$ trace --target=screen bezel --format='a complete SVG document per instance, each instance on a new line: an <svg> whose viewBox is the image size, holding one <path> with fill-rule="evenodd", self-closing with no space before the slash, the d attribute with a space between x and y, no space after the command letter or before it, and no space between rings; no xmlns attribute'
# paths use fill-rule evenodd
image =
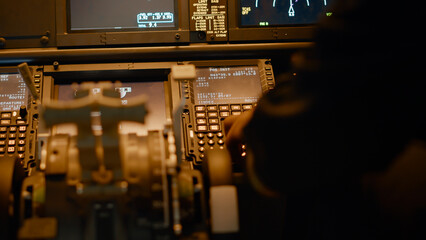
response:
<svg viewBox="0 0 426 240"><path fill-rule="evenodd" d="M229 41L232 42L273 42L280 41L284 42L288 41L312 41L314 34L315 28L316 30L315 24L293 24L277 26L266 26L262 27L254 26L241 26L240 7L240 0L229 0L228 3L229 15L228 19Z"/></svg>
<svg viewBox="0 0 426 240"><path fill-rule="evenodd" d="M70 23L69 4L69 0L56 0L56 17L57 47L69 47L84 46L88 47L93 46L108 46L131 45L138 45L155 44L159 45L164 44L173 44L177 45L186 43L190 41L188 14L188 0L178 1L180 0L175 0L175 21L176 27L172 28L140 29L123 29L91 30L71 30Z"/></svg>

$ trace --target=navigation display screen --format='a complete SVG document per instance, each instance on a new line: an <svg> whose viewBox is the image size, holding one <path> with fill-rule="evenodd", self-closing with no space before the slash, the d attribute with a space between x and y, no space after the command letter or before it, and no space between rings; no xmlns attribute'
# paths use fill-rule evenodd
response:
<svg viewBox="0 0 426 240"><path fill-rule="evenodd" d="M130 29L149 29L151 30L159 28L172 28L176 27L175 0L92 0L69 0L70 31L82 31L93 30L97 31L110 30L115 31Z"/></svg>
<svg viewBox="0 0 426 240"><path fill-rule="evenodd" d="M334 0L240 0L240 5L241 27L262 27L273 26L298 25L315 24L321 15L327 15L332 14L326 11L326 7Z"/></svg>
<svg viewBox="0 0 426 240"><path fill-rule="evenodd" d="M166 102L165 97L164 82L122 82L122 86L114 90L120 93L120 97L123 105L126 105L130 98L141 95L146 95L148 98L146 106L148 110L148 114L145 119L145 127L140 129L137 123L126 122L120 126L122 133L137 132L146 132L146 129L151 130L162 130L166 121ZM58 92L57 99L61 101L69 101L73 100L78 90L73 85L69 84L63 85L57 85ZM98 89L94 88L93 91L99 91Z"/></svg>
<svg viewBox="0 0 426 240"><path fill-rule="evenodd" d="M258 67L256 66L233 66L231 67L202 67L196 69L197 77L193 84L195 104L200 105L212 104L255 103L262 94L261 84Z"/></svg>
<svg viewBox="0 0 426 240"><path fill-rule="evenodd" d="M18 110L22 105L27 106L29 95L28 97L29 91L28 93L27 87L24 81L19 73L0 73L0 111L14 111Z"/></svg>

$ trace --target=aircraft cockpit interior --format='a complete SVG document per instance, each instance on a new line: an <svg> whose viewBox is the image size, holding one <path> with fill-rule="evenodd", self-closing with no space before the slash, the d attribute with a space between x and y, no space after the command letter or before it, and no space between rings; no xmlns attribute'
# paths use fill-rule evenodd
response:
<svg viewBox="0 0 426 240"><path fill-rule="evenodd" d="M287 218L286 197L269 193L267 189L259 190L259 182L250 177L250 163L258 151L252 149L253 141L238 145L236 159L229 148L227 119L245 116L258 108L262 97L286 83L281 76L297 76L293 66L300 62L297 53L310 51L314 48L318 22L334 16L331 7L335 0L47 0L9 1L1 0L0 8L0 239L150 239L154 240L179 239L284 239ZM284 134L277 129L275 141L279 142ZM286 113L278 109L277 115Z"/></svg>

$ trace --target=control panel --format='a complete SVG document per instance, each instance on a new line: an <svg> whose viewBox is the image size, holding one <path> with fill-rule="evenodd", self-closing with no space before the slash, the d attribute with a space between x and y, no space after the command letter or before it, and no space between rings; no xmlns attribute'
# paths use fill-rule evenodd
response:
<svg viewBox="0 0 426 240"><path fill-rule="evenodd" d="M260 96L274 87L275 83L272 66L270 60L245 60L243 61L218 61L190 62L196 66L196 78L193 82L188 81L183 84L185 103L185 107L183 117L183 129L186 157L196 165L200 165L205 157L206 150L216 148L225 149L225 134L223 124L224 119L232 115L239 115L246 111L254 109Z"/></svg>
<svg viewBox="0 0 426 240"><path fill-rule="evenodd" d="M0 167L6 180L0 188L0 218L11 224L0 226L0 235L8 239L81 239L85 236L94 239L214 239L214 235L237 235L240 231L238 200L239 194L232 175L240 169L233 164L225 146L224 119L255 109L260 96L275 87L275 79L271 61L267 59L245 59L241 60L217 60L188 62L112 63L29 66L24 62L16 67L0 68Z"/></svg>
<svg viewBox="0 0 426 240"><path fill-rule="evenodd" d="M0 118L0 159L3 157L15 158L24 169L28 169L33 164L35 164L37 150L36 146L38 122L38 108L37 103L30 93L24 81L16 68L0 68L0 109L1 113ZM32 67L30 72L33 76L33 83L37 92L40 94L43 76L42 68Z"/></svg>

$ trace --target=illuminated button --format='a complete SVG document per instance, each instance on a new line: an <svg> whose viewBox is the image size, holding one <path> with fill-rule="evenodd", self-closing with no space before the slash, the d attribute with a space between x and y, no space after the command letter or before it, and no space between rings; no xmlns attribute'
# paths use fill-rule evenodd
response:
<svg viewBox="0 0 426 240"><path fill-rule="evenodd" d="M10 133L9 135L9 139L13 139L16 138L16 133Z"/></svg>
<svg viewBox="0 0 426 240"><path fill-rule="evenodd" d="M207 124L207 120L204 118L200 118L196 120L197 124L203 124L201 125Z"/></svg>
<svg viewBox="0 0 426 240"><path fill-rule="evenodd" d="M36 83L40 83L40 79L36 79L38 78L34 79L35 84Z"/></svg>
<svg viewBox="0 0 426 240"><path fill-rule="evenodd" d="M18 136L18 138L23 139L27 138L26 137L26 133L19 133Z"/></svg>
<svg viewBox="0 0 426 240"><path fill-rule="evenodd" d="M12 146L16 144L16 140L10 140L9 139L8 144L9 146L13 145Z"/></svg>
<svg viewBox="0 0 426 240"><path fill-rule="evenodd" d="M18 145L23 146L21 145L25 145L25 140L21 139L22 140L18 140Z"/></svg>
<svg viewBox="0 0 426 240"><path fill-rule="evenodd" d="M247 104L243 105L243 110L250 110L254 107L250 104Z"/></svg>
<svg viewBox="0 0 426 240"><path fill-rule="evenodd" d="M233 110L232 115L241 115L241 112L239 111L234 111Z"/></svg>
<svg viewBox="0 0 426 240"><path fill-rule="evenodd" d="M212 106L207 106L207 110L210 111L217 111L217 106L215 105L210 105Z"/></svg>
<svg viewBox="0 0 426 240"><path fill-rule="evenodd" d="M204 134L203 133L199 133L198 132L197 137L200 139L204 138Z"/></svg>
<svg viewBox="0 0 426 240"><path fill-rule="evenodd" d="M7 134L0 134L0 139L6 139L7 138Z"/></svg>
<svg viewBox="0 0 426 240"><path fill-rule="evenodd" d="M19 132L25 132L27 128L26 126L19 126Z"/></svg>
<svg viewBox="0 0 426 240"><path fill-rule="evenodd" d="M205 110L205 106L201 105L197 105L199 106L195 106L195 111L198 112L204 112Z"/></svg>
<svg viewBox="0 0 426 240"><path fill-rule="evenodd" d="M42 76L40 74L36 74L35 73L34 78L40 78Z"/></svg>
<svg viewBox="0 0 426 240"><path fill-rule="evenodd" d="M218 132L217 135L218 138L223 138L224 134L222 132Z"/></svg>
<svg viewBox="0 0 426 240"><path fill-rule="evenodd" d="M206 118L206 113L202 112L198 113L196 113L196 118Z"/></svg>
<svg viewBox="0 0 426 240"><path fill-rule="evenodd" d="M5 133L3 132L7 132L7 127L0 127L0 132Z"/></svg>
<svg viewBox="0 0 426 240"><path fill-rule="evenodd" d="M13 146L9 146L7 149L8 153L14 153L15 151L15 147Z"/></svg>
<svg viewBox="0 0 426 240"><path fill-rule="evenodd" d="M0 146L5 146L6 145L6 141L4 140L0 140Z"/></svg>
<svg viewBox="0 0 426 240"><path fill-rule="evenodd" d="M223 139L219 139L218 142L219 145L223 145L224 144L224 140Z"/></svg>
<svg viewBox="0 0 426 240"><path fill-rule="evenodd" d="M25 125L26 123L26 121L22 120L18 120L15 122L19 125Z"/></svg>
<svg viewBox="0 0 426 240"><path fill-rule="evenodd" d="M198 145L202 146L205 145L205 141L203 140L199 140L198 143Z"/></svg>
<svg viewBox="0 0 426 240"><path fill-rule="evenodd" d="M218 113L216 112L208 112L208 117L211 118L217 118L218 117Z"/></svg>
<svg viewBox="0 0 426 240"><path fill-rule="evenodd" d="M219 108L220 111L229 111L229 106L227 105L220 105Z"/></svg>
<svg viewBox="0 0 426 240"><path fill-rule="evenodd" d="M25 152L25 147L21 147L23 146L19 147L18 148L18 152L23 153L21 152Z"/></svg>
<svg viewBox="0 0 426 240"><path fill-rule="evenodd" d="M214 135L213 133L209 133L208 132L207 137L211 139L212 137L213 139Z"/></svg>
<svg viewBox="0 0 426 240"><path fill-rule="evenodd" d="M207 131L207 126L205 125L198 125L197 127L197 131Z"/></svg>
<svg viewBox="0 0 426 240"><path fill-rule="evenodd" d="M209 127L211 132L212 131L219 131L220 130L220 126L218 125L211 125Z"/></svg>
<svg viewBox="0 0 426 240"><path fill-rule="evenodd" d="M19 154L18 155L19 159L24 159L25 158L25 154L23 153Z"/></svg>
<svg viewBox="0 0 426 240"><path fill-rule="evenodd" d="M210 139L210 141L209 139L207 143L211 146L215 144L214 140L212 139Z"/></svg>
<svg viewBox="0 0 426 240"><path fill-rule="evenodd" d="M5 153L6 149L4 147L0 147L0 153Z"/></svg>
<svg viewBox="0 0 426 240"><path fill-rule="evenodd" d="M205 147L199 147L198 151L199 149L199 152L204 152L205 151Z"/></svg>
<svg viewBox="0 0 426 240"><path fill-rule="evenodd" d="M220 112L220 117L224 118L230 116L230 113L228 112Z"/></svg>
<svg viewBox="0 0 426 240"><path fill-rule="evenodd" d="M10 126L9 131L10 132L16 132L17 131L17 127L15 126Z"/></svg>
<svg viewBox="0 0 426 240"><path fill-rule="evenodd" d="M1 118L4 119L10 119L12 116L13 115L9 112L5 113L1 113Z"/></svg>
<svg viewBox="0 0 426 240"><path fill-rule="evenodd" d="M7 119L2 119L0 122L1 125L10 125L11 124L11 120Z"/></svg>
<svg viewBox="0 0 426 240"><path fill-rule="evenodd" d="M219 124L219 119L217 118L210 118L209 120L209 124Z"/></svg>
<svg viewBox="0 0 426 240"><path fill-rule="evenodd" d="M231 105L231 110L234 111L240 111L241 110L241 106L239 105Z"/></svg>

